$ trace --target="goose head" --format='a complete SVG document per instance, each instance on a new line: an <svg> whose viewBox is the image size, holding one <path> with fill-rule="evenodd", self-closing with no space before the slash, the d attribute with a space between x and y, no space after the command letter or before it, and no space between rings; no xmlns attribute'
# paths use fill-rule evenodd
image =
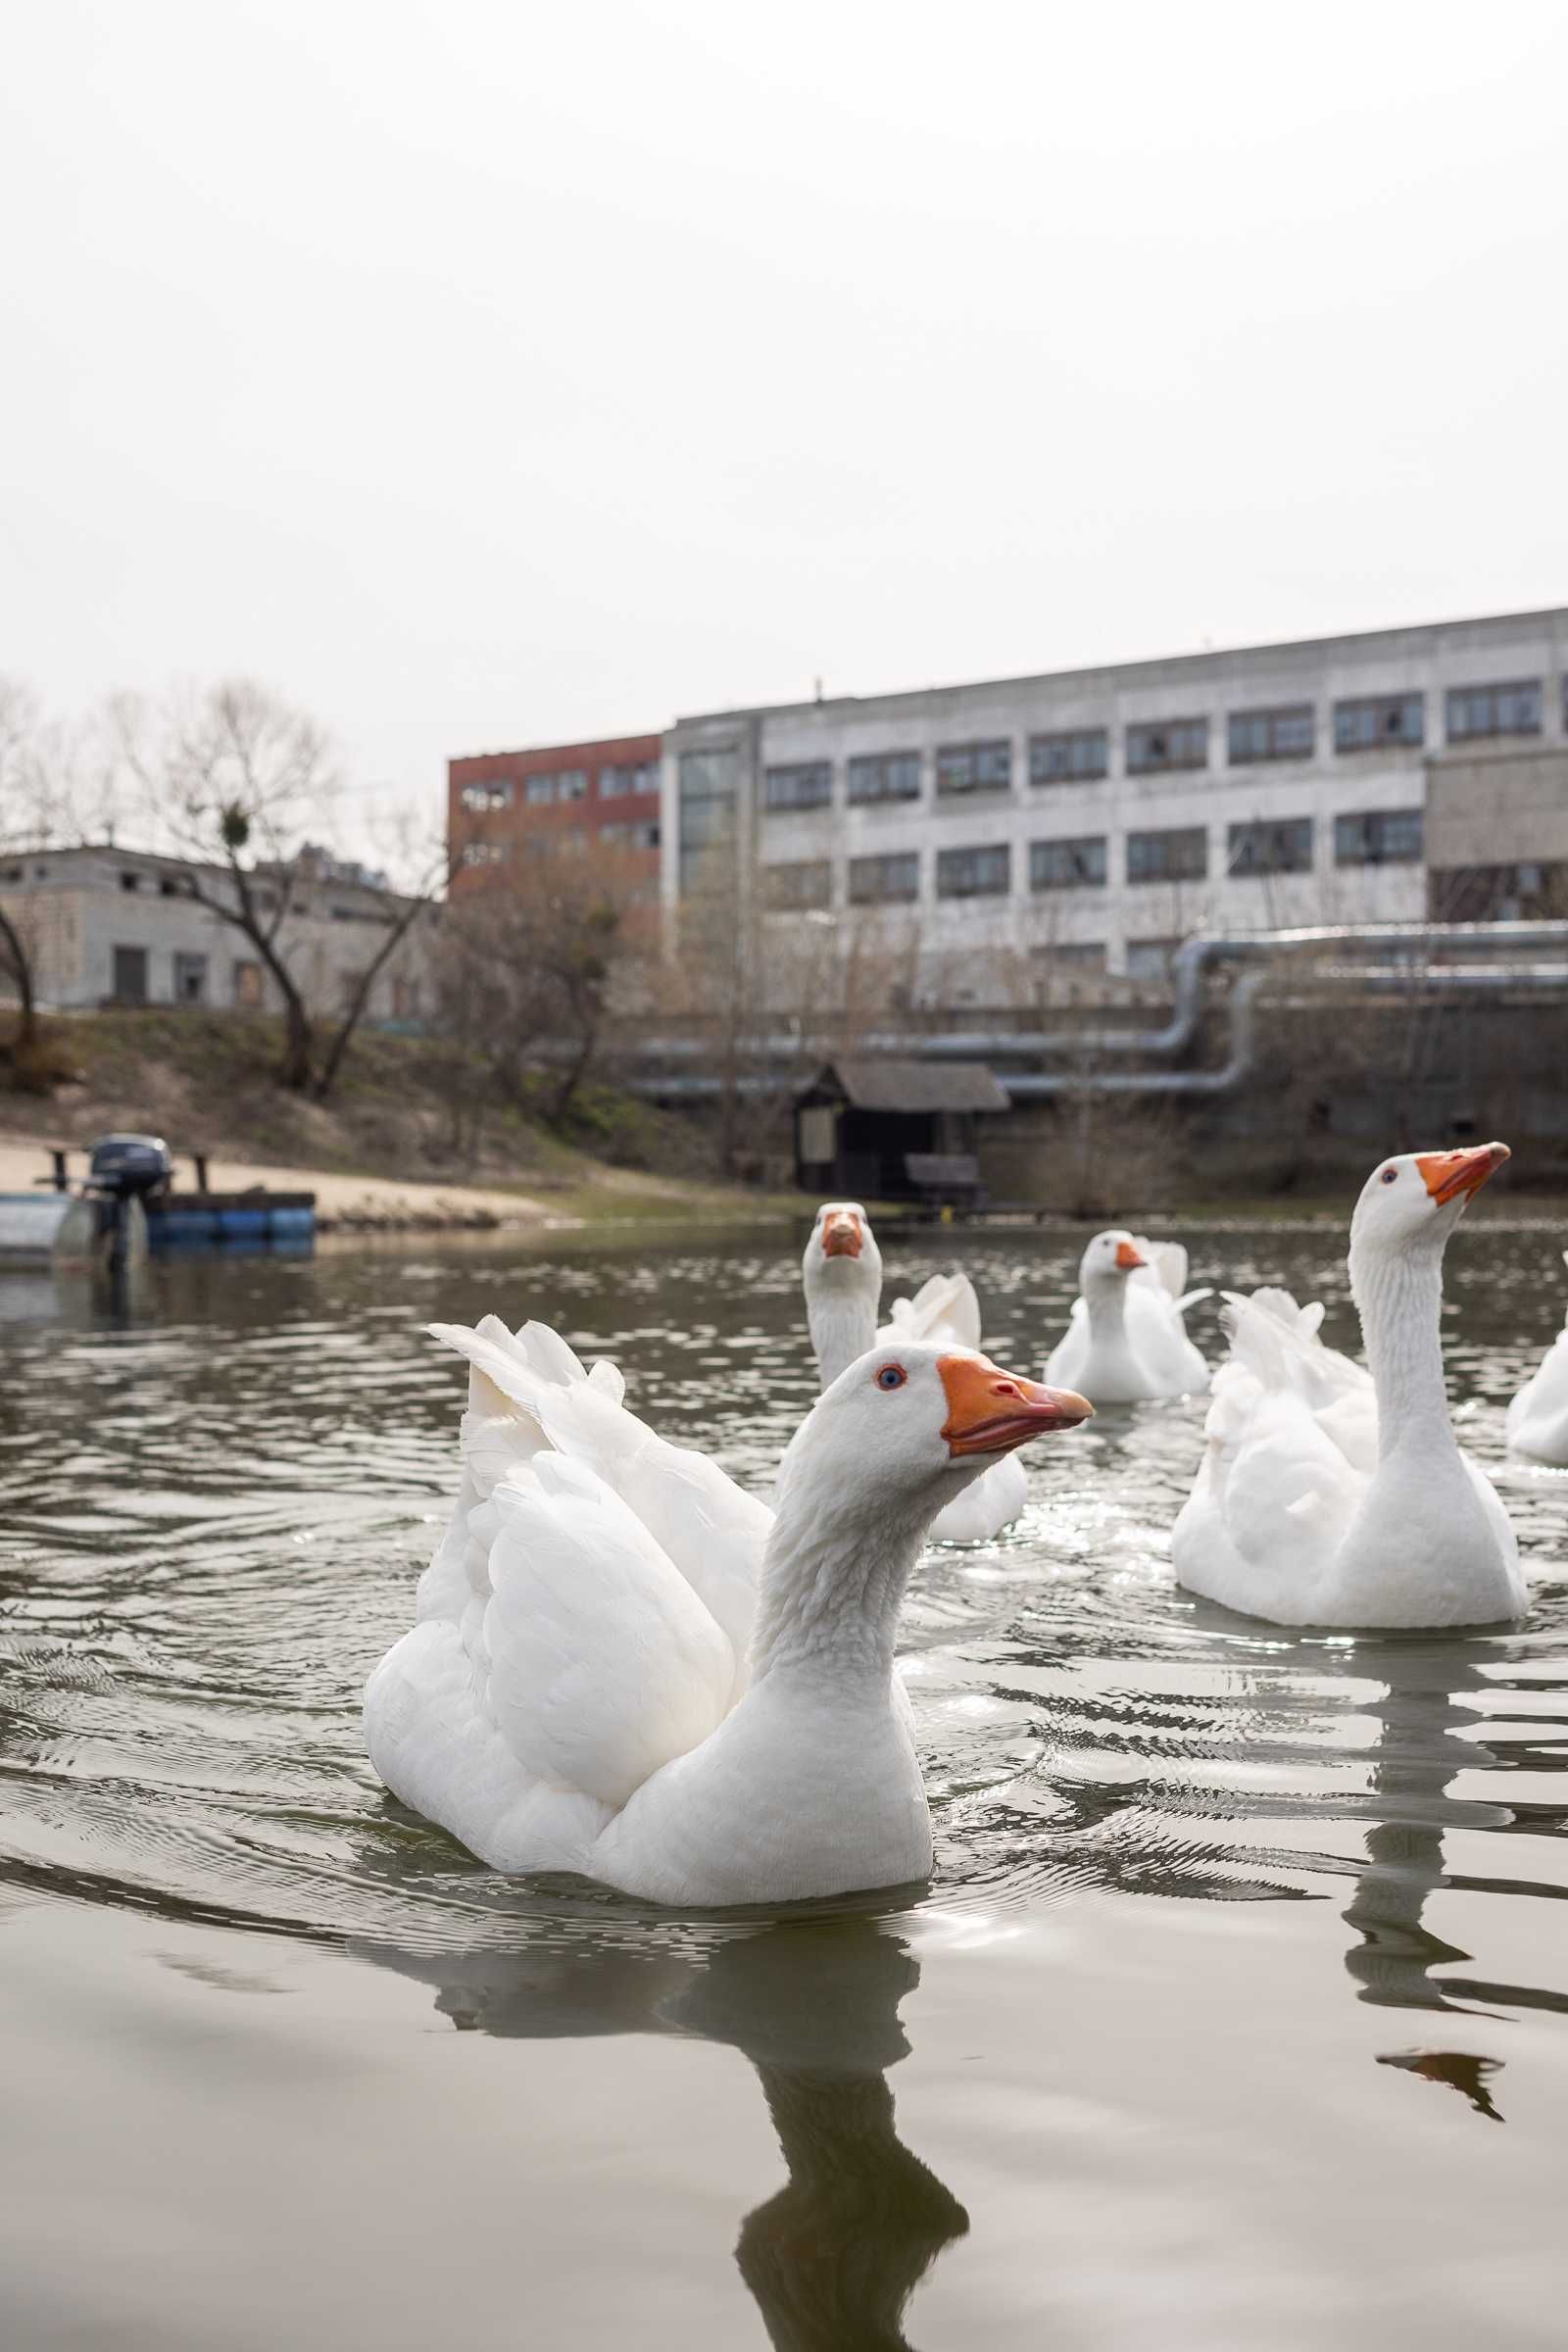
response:
<svg viewBox="0 0 1568 2352"><path fill-rule="evenodd" d="M874 1315L880 1296L883 1269L880 1253L864 1208L856 1201L825 1202L818 1210L803 1257L803 1274L808 1304L868 1299Z"/></svg>
<svg viewBox="0 0 1568 2352"><path fill-rule="evenodd" d="M1494 1142L1446 1151L1398 1154L1381 1161L1364 1184L1350 1221L1352 1283L1358 1266L1367 1269L1403 1257L1439 1254L1470 1199L1510 1156L1508 1146Z"/></svg>
<svg viewBox="0 0 1568 2352"><path fill-rule="evenodd" d="M875 1348L858 1357L823 1392L785 1451L779 1482L780 1510L808 1493L826 1513L887 1525L925 1526L955 1493L1002 1456L1039 1436L1077 1427L1094 1409L1084 1397L1005 1370L982 1353L911 1340Z"/></svg>
<svg viewBox="0 0 1568 2352"><path fill-rule="evenodd" d="M1122 1229L1109 1229L1095 1236L1085 1249L1080 1265L1080 1287L1086 1297L1093 1293L1107 1294L1120 1289L1134 1271L1147 1265L1148 1261L1129 1231Z"/></svg>

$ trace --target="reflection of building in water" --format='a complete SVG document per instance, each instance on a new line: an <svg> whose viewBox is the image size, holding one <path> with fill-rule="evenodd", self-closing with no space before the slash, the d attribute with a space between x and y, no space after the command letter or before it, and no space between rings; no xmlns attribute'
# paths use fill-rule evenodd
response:
<svg viewBox="0 0 1568 2352"><path fill-rule="evenodd" d="M586 1924L572 1940L508 1952L417 1953L366 1943L361 1955L435 1985L438 2009L462 2029L527 2038L662 2032L731 2044L757 2069L789 2174L785 2186L745 2218L735 2259L780 2352L894 2352L906 2344L901 2316L913 2288L942 2248L968 2229L962 2206L898 2137L886 2070L908 2052L898 2006L919 1978L906 1946L871 1918L851 1917L744 1931L701 1949L610 1939Z"/></svg>

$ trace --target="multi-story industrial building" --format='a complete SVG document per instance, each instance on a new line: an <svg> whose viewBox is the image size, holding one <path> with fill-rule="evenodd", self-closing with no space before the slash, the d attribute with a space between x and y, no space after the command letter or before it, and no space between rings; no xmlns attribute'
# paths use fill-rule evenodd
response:
<svg viewBox="0 0 1568 2352"><path fill-rule="evenodd" d="M657 734L456 758L449 762L449 834L455 893L471 888L518 858L585 851L596 844L622 854L632 874L641 871L652 885L659 874L662 738Z"/></svg>
<svg viewBox="0 0 1568 2352"><path fill-rule="evenodd" d="M1564 698L1568 610L1555 610L899 694L684 717L664 738L662 892L668 912L705 877L731 878L769 915L852 931L858 917L903 911L952 1001L978 1003L1001 987L1000 966L1056 965L1157 978L1177 941L1193 932L1509 910L1568 882L1568 750Z"/></svg>

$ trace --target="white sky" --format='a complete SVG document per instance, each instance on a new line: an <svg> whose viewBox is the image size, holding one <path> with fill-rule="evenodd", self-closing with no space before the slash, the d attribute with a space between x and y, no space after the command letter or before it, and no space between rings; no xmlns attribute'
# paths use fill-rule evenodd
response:
<svg viewBox="0 0 1568 2352"><path fill-rule="evenodd" d="M69 710L110 689L243 670L265 677L331 726L363 793L436 803L448 754L640 729L711 706L890 688L1568 600L1565 456L1568 12L1557 5L1035 5L479 4L479 0L10 0L1 19L0 663Z"/></svg>

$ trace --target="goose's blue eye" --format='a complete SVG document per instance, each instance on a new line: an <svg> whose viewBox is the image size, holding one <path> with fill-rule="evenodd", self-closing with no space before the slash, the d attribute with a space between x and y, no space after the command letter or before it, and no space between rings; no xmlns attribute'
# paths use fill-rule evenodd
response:
<svg viewBox="0 0 1568 2352"><path fill-rule="evenodd" d="M1382 1171L1381 1180L1386 1184L1391 1184L1396 1180L1398 1172L1396 1167L1389 1167Z"/></svg>
<svg viewBox="0 0 1568 2352"><path fill-rule="evenodd" d="M896 1364L887 1364L880 1368L876 1376L876 1384L883 1392L896 1390L906 1384L907 1375L904 1368Z"/></svg>

